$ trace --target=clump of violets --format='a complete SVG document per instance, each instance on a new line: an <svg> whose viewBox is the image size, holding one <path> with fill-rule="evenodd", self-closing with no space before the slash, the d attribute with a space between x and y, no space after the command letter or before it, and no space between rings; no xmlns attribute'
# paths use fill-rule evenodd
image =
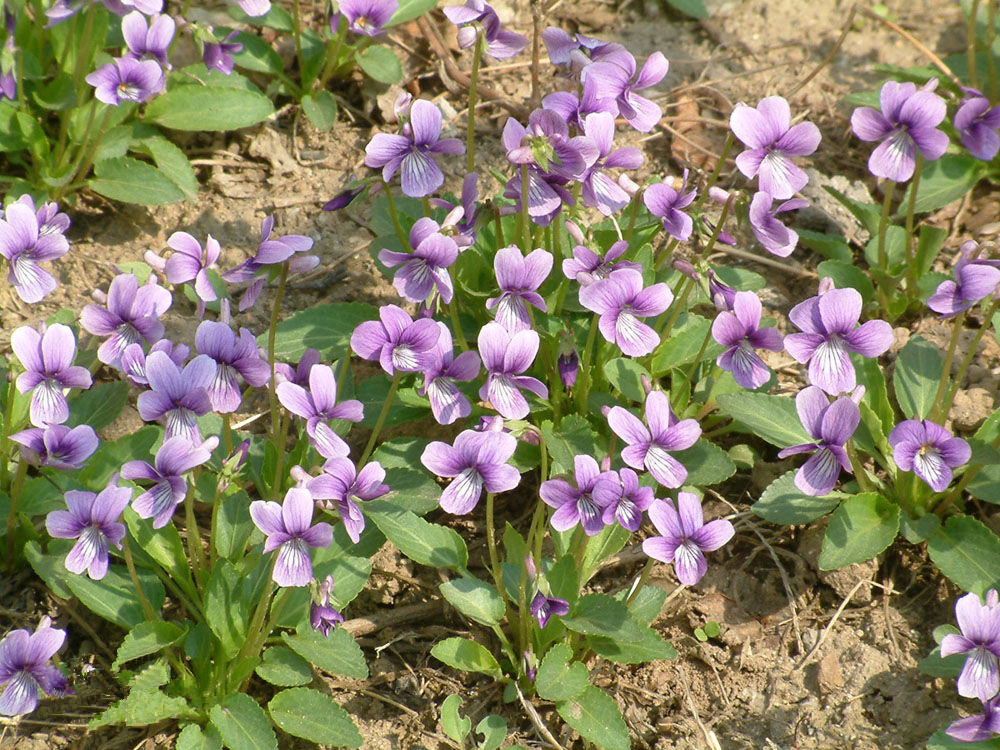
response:
<svg viewBox="0 0 1000 750"><path fill-rule="evenodd" d="M250 503L250 515L258 529L266 535L263 554L278 550L273 567L272 578L279 586L287 587L307 586L312 576L312 563L308 548L327 548L332 542L332 527L323 521L312 525L314 506L313 497L307 489L293 487L288 490L282 503L258 500Z"/></svg>
<svg viewBox="0 0 1000 750"><path fill-rule="evenodd" d="M580 524L587 536L594 536L605 528L604 509L615 500L615 486L619 477L612 471L601 471L595 459L588 455L577 455L574 459L574 485L562 478L551 479L543 482L539 490L539 495L546 504L555 509L550 520L552 527L558 531L568 531Z"/></svg>
<svg viewBox="0 0 1000 750"><path fill-rule="evenodd" d="M975 158L990 162L1000 151L1000 136L997 131L1000 127L1000 106L991 106L989 100L976 89L965 89L966 96L956 111L953 122L955 128L959 133L962 144Z"/></svg>
<svg viewBox="0 0 1000 750"><path fill-rule="evenodd" d="M33 427L11 435L10 439L22 446L21 451L23 456L30 464L50 467L62 470L80 469L98 448L99 440L96 433L90 425L80 425L71 429L61 424L51 424L44 428Z"/></svg>
<svg viewBox="0 0 1000 750"><path fill-rule="evenodd" d="M128 50L125 54L135 60L154 59L162 66L169 70L171 66L168 59L168 53L176 28L176 23L169 15L159 14L152 17L148 22L143 14L137 11L129 12L122 20L121 25L122 34Z"/></svg>
<svg viewBox="0 0 1000 750"><path fill-rule="evenodd" d="M936 492L942 492L951 482L954 469L967 463L971 457L971 448L965 440L953 436L943 426L928 420L911 420L898 423L889 434L888 440L893 449L893 458L898 467L904 471L912 471Z"/></svg>
<svg viewBox="0 0 1000 750"><path fill-rule="evenodd" d="M232 56L243 51L242 43L232 41L240 32L234 30L219 41L205 41L202 54L204 66L209 69L214 69L226 75L230 75L234 72L235 62Z"/></svg>
<svg viewBox="0 0 1000 750"><path fill-rule="evenodd" d="M224 280L231 283L250 282L240 299L239 308L240 313L253 306L266 285L271 272L282 264L287 263L289 274L302 273L312 270L321 262L317 255L304 255L313 247L313 241L310 237L294 234L272 237L275 222L274 215L268 215L261 223L261 239L255 255L221 275Z"/></svg>
<svg viewBox="0 0 1000 750"><path fill-rule="evenodd" d="M56 259L68 253L69 245L63 233L69 225L69 220L65 213L60 213L54 203L44 204L37 212L31 196L24 196L6 208L0 220L0 253L9 263L8 279L22 300L27 303L37 303L47 296L58 286L55 278L38 264Z"/></svg>
<svg viewBox="0 0 1000 750"><path fill-rule="evenodd" d="M1000 692L1000 603L996 589L990 589L982 602L976 594L970 593L960 598L956 603L955 611L961 634L948 634L942 640L940 650L942 657L958 654L968 654L957 683L958 693L964 697L978 697L984 704Z"/></svg>
<svg viewBox="0 0 1000 750"><path fill-rule="evenodd" d="M676 508L671 500L654 500L646 512L660 536L651 537L643 541L642 549L647 556L673 565L678 580L685 585L696 585L705 574L708 568L705 553L719 549L736 534L732 523L725 519L717 519L705 524L701 502L693 493L681 491L678 495Z"/></svg>
<svg viewBox="0 0 1000 750"><path fill-rule="evenodd" d="M517 439L508 432L466 430L458 435L453 445L438 441L429 443L421 456L422 464L439 477L455 477L442 494L440 501L441 509L460 516L471 512L478 503L483 489L494 494L514 489L520 483L520 473L512 466L507 463L517 447Z"/></svg>
<svg viewBox="0 0 1000 750"><path fill-rule="evenodd" d="M845 396L838 397L832 404L822 388L812 385L801 390L796 397L796 407L801 423L814 442L805 443L783 449L778 454L779 458L802 453L813 453L796 473L794 483L804 493L811 496L822 496L831 493L842 470L851 473L851 463L844 446L853 435L860 422L860 408L853 398Z"/></svg>
<svg viewBox="0 0 1000 750"><path fill-rule="evenodd" d="M783 350L783 338L776 328L760 328L762 306L759 298L752 292L735 292L732 312L724 310L718 314L712 326L712 335L716 342L728 348L717 359L718 366L732 373L735 380L740 386L750 389L758 388L770 379L771 371L757 353L755 349L764 349L777 352Z"/></svg>
<svg viewBox="0 0 1000 750"><path fill-rule="evenodd" d="M391 490L384 482L386 472L379 462L370 462L359 471L353 462L345 457L335 457L324 462L322 474L308 481L306 487L315 500L324 501L333 500L349 537L354 543L358 542L365 527L365 518L357 501L370 501L386 494ZM329 508L335 507L329 503L320 503Z"/></svg>
<svg viewBox="0 0 1000 750"><path fill-rule="evenodd" d="M585 87L592 86L594 97L600 100L613 100L617 106L618 112L636 131L651 132L662 116L662 111L656 103L636 93L659 83L667 74L669 67L666 57L658 51L649 56L641 69L637 73L635 57L623 49L604 55L601 60L592 63L584 68L581 75Z"/></svg>
<svg viewBox="0 0 1000 750"><path fill-rule="evenodd" d="M51 537L78 540L65 559L65 566L71 573L80 574L86 569L90 578L96 580L104 579L109 567L109 544L121 549L126 532L125 525L117 521L132 498L133 490L129 487L118 487L114 477L111 483L98 494L84 491L71 490L64 494L67 510L54 510L46 516L46 528Z"/></svg>
<svg viewBox="0 0 1000 750"><path fill-rule="evenodd" d="M63 674L48 662L65 643L66 631L51 627L51 620L45 615L33 634L23 629L11 630L0 643L0 686L6 686L0 698L0 715L11 716L29 713L37 707L39 688L47 695L63 697L74 693Z"/></svg>

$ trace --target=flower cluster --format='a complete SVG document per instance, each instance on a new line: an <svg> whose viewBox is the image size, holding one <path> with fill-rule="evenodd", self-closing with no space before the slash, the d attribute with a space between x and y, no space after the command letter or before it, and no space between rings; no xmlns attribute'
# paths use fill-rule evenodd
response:
<svg viewBox="0 0 1000 750"><path fill-rule="evenodd" d="M955 611L961 634L946 634L940 644L940 653L942 657L966 653L966 658L957 682L958 693L962 696L978 698L982 704L983 714L957 720L945 730L948 735L961 742L985 742L1000 735L1000 652L1000 605L996 589L990 589L983 600L971 592L956 601Z"/></svg>

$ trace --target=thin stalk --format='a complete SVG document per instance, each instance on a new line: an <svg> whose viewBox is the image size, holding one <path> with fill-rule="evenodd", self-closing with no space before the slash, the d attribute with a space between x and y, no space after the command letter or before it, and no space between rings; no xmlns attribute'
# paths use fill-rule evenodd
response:
<svg viewBox="0 0 1000 750"><path fill-rule="evenodd" d="M713 250L723 226L733 204L735 196L730 195L723 207L718 220L708 241L697 257L695 263L696 266L703 260L707 258Z"/></svg>
<svg viewBox="0 0 1000 750"><path fill-rule="evenodd" d="M599 315L595 313L592 318L591 325L583 356L579 363L578 389L576 395L577 406L581 413L588 413L587 405L590 387L592 382L591 371L591 360L599 324Z"/></svg>
<svg viewBox="0 0 1000 750"><path fill-rule="evenodd" d="M629 223L624 238L630 247L637 218L639 206L642 201L642 196L644 191L641 188L633 197L632 202L632 206L629 219Z"/></svg>
<svg viewBox="0 0 1000 750"><path fill-rule="evenodd" d="M485 34L480 28L475 42L470 76L467 118L466 154L467 158L467 173L475 172L475 112L479 71L483 55L485 43Z"/></svg>
<svg viewBox="0 0 1000 750"><path fill-rule="evenodd" d="M708 196L710 188L714 186L721 174L729 154L735 143L735 139L734 134L730 131L727 135L720 158L715 168L703 189L702 194L698 196L690 212L692 216L697 216L701 208Z"/></svg>
<svg viewBox="0 0 1000 750"><path fill-rule="evenodd" d="M936 406L932 412L932 421L942 422L942 414L947 414L941 410L944 403L943 398L948 388L951 366L961 333L964 329L964 321L967 313L963 310L955 317L952 332L946 352L942 367L942 371L935 397L933 402Z"/></svg>
<svg viewBox="0 0 1000 750"><path fill-rule="evenodd" d="M17 508L27 470L27 463L22 456L19 461L10 492L10 507L8 512L6 533L7 543L7 556L8 568L12 573L15 569L14 546L14 537L17 515ZM6 463L6 455L2 458Z"/></svg>
<svg viewBox="0 0 1000 750"><path fill-rule="evenodd" d="M129 575L135 589L146 618L151 621L155 621L160 619L147 597L145 592L140 583L131 552L127 534L123 540L123 554Z"/></svg>
<svg viewBox="0 0 1000 750"><path fill-rule="evenodd" d="M342 45L347 32L348 25L342 17L338 25L338 30L334 40L328 42L327 47L325 64L319 80L319 89L324 89L330 78L338 66L337 62Z"/></svg>
<svg viewBox="0 0 1000 750"><path fill-rule="evenodd" d="M521 192L521 242L523 251L526 253L530 252L531 237L530 226L529 203L528 176L528 164L522 164L520 170Z"/></svg>
<svg viewBox="0 0 1000 750"><path fill-rule="evenodd" d="M275 466L273 489L273 495L276 501L280 497L285 456L285 448L290 421L286 413L282 413L279 430L278 439L275 445L277 449L277 458Z"/></svg>
<svg viewBox="0 0 1000 750"><path fill-rule="evenodd" d="M629 606L636 598L648 579L656 562L655 558L649 558L643 568L638 578L634 584L632 589L625 600L625 605Z"/></svg>
<svg viewBox="0 0 1000 750"><path fill-rule="evenodd" d="M9 491L9 476L8 457L10 446L11 424L13 417L14 400L16 396L14 373L12 369L8 374L9 379L6 397L6 406L2 425L0 425L0 490Z"/></svg>
<svg viewBox="0 0 1000 750"><path fill-rule="evenodd" d="M284 588L279 596L275 599L273 607L270 607L270 613L265 625L257 631L249 631L255 633L251 640L254 643L253 648L247 650L247 655L261 652L262 648L277 624L279 618L284 607L287 602L292 591L292 588ZM243 683L236 689L241 692L245 691L248 682L252 674L246 677Z"/></svg>
<svg viewBox="0 0 1000 750"><path fill-rule="evenodd" d="M226 413L222 415L223 427L223 444L227 455L231 455L233 451L232 431L231 422L231 413Z"/></svg>
<svg viewBox="0 0 1000 750"><path fill-rule="evenodd" d="M201 546L200 532L194 512L194 501L191 496L184 500L187 530L186 539L194 577L200 589L204 584L203 576L206 571L206 562L204 558L204 551Z"/></svg>
<svg viewBox="0 0 1000 750"><path fill-rule="evenodd" d="M982 324L977 330L965 354L957 372L952 385L943 403L939 405L942 422L947 415L967 369L975 355L977 348L985 333L991 326ZM986 316L987 321L991 319L1000 302L994 301L988 309Z"/></svg>
<svg viewBox="0 0 1000 750"><path fill-rule="evenodd" d="M462 353L470 348L464 335L460 321L457 303L457 296L453 294L451 301L449 303L449 312L455 337Z"/></svg>
<svg viewBox="0 0 1000 750"><path fill-rule="evenodd" d="M488 492L486 498L486 538L491 571L497 591L501 598L506 602L508 598L503 582L496 543L495 532L494 507L494 493Z"/></svg>
<svg viewBox="0 0 1000 750"><path fill-rule="evenodd" d="M995 37L996 13L996 8L997 0L988 0L987 9L988 15L986 37L985 44L987 51L988 74L989 80L989 97L991 102L996 102L998 95L998 80L995 56L993 52L993 45Z"/></svg>
<svg viewBox="0 0 1000 750"><path fill-rule="evenodd" d="M371 435L359 461L357 466L363 466L375 447L375 443L387 417L389 411L392 405L401 377L401 372L397 370L394 374L392 382L381 411L373 428Z"/></svg>
<svg viewBox="0 0 1000 750"><path fill-rule="evenodd" d="M238 665L250 655L259 651L258 637L260 637L265 618L270 607L275 585L272 577L273 573L274 562L272 561L268 582L264 593L259 601L251 622L246 632L255 636L247 639L237 655L229 664ZM230 686L225 679L227 675L223 674L220 680L229 687L235 688L237 686ZM268 633L263 633L263 638L267 637Z"/></svg>
<svg viewBox="0 0 1000 750"><path fill-rule="evenodd" d="M293 0L293 22L294 24L293 33L295 41L296 57L298 65L302 90L308 88L308 82L302 78L304 68L303 64L302 43L302 27L300 13L300 0Z"/></svg>
<svg viewBox="0 0 1000 750"><path fill-rule="evenodd" d="M506 246L502 225L502 218L498 207L493 207L493 215L495 226L497 246L499 248Z"/></svg>
<svg viewBox="0 0 1000 750"><path fill-rule="evenodd" d="M912 243L914 231L914 223L915 205L925 159L918 151L917 159L911 184L905 223L905 242L907 265L907 287L910 292L915 291L916 283L916 272L914 260L914 252Z"/></svg>
<svg viewBox="0 0 1000 750"><path fill-rule="evenodd" d="M383 181L384 190L386 195L389 213L397 236L404 251L409 244L409 240L400 223L395 204L389 184Z"/></svg>
<svg viewBox="0 0 1000 750"><path fill-rule="evenodd" d="M845 449L848 455L854 475L858 482L861 492L867 492L871 490L867 475L853 444L853 440L849 440L845 446Z"/></svg>
<svg viewBox="0 0 1000 750"><path fill-rule="evenodd" d="M709 328L697 354L685 377L687 382L690 383L705 351L712 337L712 333L711 328ZM675 405L675 407L680 407L680 405Z"/></svg>
<svg viewBox="0 0 1000 750"><path fill-rule="evenodd" d="M85 81L85 67L90 61L84 58L89 57L94 21L96 10L96 5L92 5L87 10L84 25L79 44L76 48L76 57L74 63L73 81L76 87L77 101L84 99L82 94L87 85ZM70 47L72 36L67 36L67 47Z"/></svg>
<svg viewBox="0 0 1000 750"><path fill-rule="evenodd" d="M694 283L689 277L684 276L681 283L681 287L675 297L672 305L668 310L670 314L659 333L661 341L668 337L681 312L686 308L687 299L693 287Z"/></svg>
<svg viewBox="0 0 1000 750"><path fill-rule="evenodd" d="M662 270L672 256L674 250L679 243L679 241L675 238L671 238L670 240L659 253L660 257L658 261L654 262L654 265L657 271Z"/></svg>
<svg viewBox="0 0 1000 750"><path fill-rule="evenodd" d="M970 13L967 29L967 36L966 43L968 75L971 88L979 89L976 53L976 29L980 0L973 0Z"/></svg>
<svg viewBox="0 0 1000 750"><path fill-rule="evenodd" d="M878 254L877 254L879 270L883 272L887 270L888 262L886 252L886 243L887 231L893 198L896 186L895 181L889 181L888 186L885 193L879 227L878 248Z"/></svg>
<svg viewBox="0 0 1000 750"><path fill-rule="evenodd" d="M276 380L275 357L274 353L276 338L276 331L279 320L280 310L289 270L289 264L287 259L282 265L276 297L272 311L271 321L268 333L268 360L270 368L270 377L268 394L271 418L271 432L273 440L277 440L280 423L279 403L276 394ZM283 447L275 442L275 447L280 453Z"/></svg>

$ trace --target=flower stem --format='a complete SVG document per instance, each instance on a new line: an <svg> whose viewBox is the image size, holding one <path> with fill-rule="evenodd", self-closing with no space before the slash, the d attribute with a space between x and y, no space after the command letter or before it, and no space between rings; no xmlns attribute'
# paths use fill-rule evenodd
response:
<svg viewBox="0 0 1000 750"><path fill-rule="evenodd" d="M206 566L206 562L204 558L204 552L201 546L200 531L195 517L193 497L189 497L184 500L187 531L187 542L193 573L200 590L204 584L203 576Z"/></svg>
<svg viewBox="0 0 1000 750"><path fill-rule="evenodd" d="M673 303L669 309L670 314L659 333L661 342L668 337L681 312L686 308L687 299L694 285L694 281L685 275L682 280L680 289L674 299Z"/></svg>
<svg viewBox="0 0 1000 750"><path fill-rule="evenodd" d="M392 382L381 411L375 424L367 444L357 465L363 466L375 447L375 443L387 417L389 411L392 405L401 377L401 372L397 370L394 374Z"/></svg>
<svg viewBox="0 0 1000 750"><path fill-rule="evenodd" d="M9 491L9 478L8 456L10 445L10 436L12 432L12 426L14 403L16 396L16 389L14 373L12 369L7 372L8 384L6 398L6 408L3 417L3 422L0 426L0 490Z"/></svg>
<svg viewBox="0 0 1000 750"><path fill-rule="evenodd" d="M159 619L157 614L147 597L145 592L139 580L130 548L127 534L123 540L123 554L128 572L135 589L144 613L147 619L151 621L155 621Z"/></svg>
<svg viewBox="0 0 1000 750"><path fill-rule="evenodd" d="M729 154L735 143L735 138L733 133L729 130L722 152L715 168L704 187L702 194L698 196L694 205L691 210L691 214L696 216L707 198L710 190L718 180L727 160Z"/></svg>
<svg viewBox="0 0 1000 750"><path fill-rule="evenodd" d="M520 168L521 194L521 242L523 251L526 253L530 252L531 237L530 226L528 178L528 164L522 164Z"/></svg>
<svg viewBox="0 0 1000 750"><path fill-rule="evenodd" d="M467 136L466 141L467 173L475 172L475 112L479 72L485 44L485 36L484 31L480 29L476 38L470 75L467 118Z"/></svg>
<svg viewBox="0 0 1000 750"><path fill-rule="evenodd" d="M503 582L496 543L495 532L494 507L494 493L488 492L486 498L486 538L491 571L497 591L501 598L506 602L508 598Z"/></svg>
<svg viewBox="0 0 1000 750"><path fill-rule="evenodd" d="M625 601L625 605L628 606L633 602L643 588L651 573L656 561L654 558L649 558L643 568L639 576L633 586Z"/></svg>
<svg viewBox="0 0 1000 750"><path fill-rule="evenodd" d="M895 182L889 181L884 197L881 218L880 218L877 250L878 268L883 272L887 271L888 262L886 251L886 245L887 231L893 198L896 186Z"/></svg>
<svg viewBox="0 0 1000 750"><path fill-rule="evenodd" d="M452 299L449 303L449 310L455 337L462 352L468 350L469 346L462 330L457 303L457 296L453 295Z"/></svg>
<svg viewBox="0 0 1000 750"><path fill-rule="evenodd" d="M272 311L271 321L268 333L268 347L267 351L270 370L269 390L268 392L271 417L271 431L273 440L277 440L280 422L280 415L276 390L275 349L276 331L279 320L280 309L285 289L290 263L286 260L282 265L276 297ZM275 442L275 448L281 453L283 447Z"/></svg>
<svg viewBox="0 0 1000 750"><path fill-rule="evenodd" d="M19 461L18 466L10 490L10 507L8 512L6 533L7 543L7 557L8 569L12 572L16 569L14 551L14 539L18 506L20 497L27 471L27 462L22 456ZM5 464L7 456L2 456Z"/></svg>
<svg viewBox="0 0 1000 750"><path fill-rule="evenodd" d="M861 492L868 492L872 489L869 484L867 475L853 444L853 440L849 440L845 445L845 449L848 455L854 475L857 480Z"/></svg>
<svg viewBox="0 0 1000 750"><path fill-rule="evenodd" d="M967 30L967 60L968 76L970 87L974 89L979 89L978 80L976 45L976 30L980 0L973 0L970 13ZM992 54L991 49L987 54Z"/></svg>
<svg viewBox="0 0 1000 750"><path fill-rule="evenodd" d="M576 396L577 406L581 413L589 413L587 407L590 388L593 380L591 373L591 361L599 325L599 315L595 313L592 318L591 325L583 356L579 364L580 369Z"/></svg>
<svg viewBox="0 0 1000 750"><path fill-rule="evenodd" d="M333 73L338 67L337 63L339 55L347 30L348 24L344 23L341 18L338 24L338 30L335 39L327 43L326 58L323 70L319 80L319 89L325 89L326 85Z"/></svg>
<svg viewBox="0 0 1000 750"><path fill-rule="evenodd" d="M302 47L302 30L300 6L300 0L293 0L293 25L294 23L293 33L295 41L296 56L300 77L304 69ZM303 89L307 89L309 81L301 80L301 85Z"/></svg>
<svg viewBox="0 0 1000 750"><path fill-rule="evenodd" d="M964 328L963 324L967 313L963 310L955 317L952 332L942 367L942 372L933 403L936 405L932 412L932 421L941 422L942 414L948 413L942 410L944 403L943 398L948 388L951 366L960 335Z"/></svg>
<svg viewBox="0 0 1000 750"><path fill-rule="evenodd" d="M408 239L401 226L394 200L392 196L391 189L388 183L383 182L384 189L387 199L388 209L397 237L401 244L401 249L405 251L409 244Z"/></svg>
<svg viewBox="0 0 1000 750"><path fill-rule="evenodd" d="M905 243L907 266L907 288L910 293L914 293L916 289L917 274L914 262L914 252L912 244L914 229L915 204L924 164L924 158L918 151L914 174L911 184L905 223Z"/></svg>
<svg viewBox="0 0 1000 750"><path fill-rule="evenodd" d="M969 345L957 372L951 387L943 402L939 406L942 421L946 418L967 369L975 355L979 343L990 326L986 324L979 327ZM1000 302L994 301L989 307L985 317L987 321L991 319Z"/></svg>
<svg viewBox="0 0 1000 750"><path fill-rule="evenodd" d="M223 429L223 444L227 455L232 454L233 450L231 416L230 412L222 415Z"/></svg>
<svg viewBox="0 0 1000 750"><path fill-rule="evenodd" d="M993 47L995 36L996 14L996 8L997 0L987 0L987 10L988 14L985 46L988 52L987 56L989 85L989 98L991 102L996 102L998 95L998 81L995 54L993 51Z"/></svg>

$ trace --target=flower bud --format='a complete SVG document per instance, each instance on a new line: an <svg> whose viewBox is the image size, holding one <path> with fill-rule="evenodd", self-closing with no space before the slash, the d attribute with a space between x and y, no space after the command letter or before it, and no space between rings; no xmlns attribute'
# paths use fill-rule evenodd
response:
<svg viewBox="0 0 1000 750"><path fill-rule="evenodd" d="M577 224L572 221L568 220L565 223L565 227L569 235L576 243L581 245L585 244L585 238L583 233Z"/></svg>

